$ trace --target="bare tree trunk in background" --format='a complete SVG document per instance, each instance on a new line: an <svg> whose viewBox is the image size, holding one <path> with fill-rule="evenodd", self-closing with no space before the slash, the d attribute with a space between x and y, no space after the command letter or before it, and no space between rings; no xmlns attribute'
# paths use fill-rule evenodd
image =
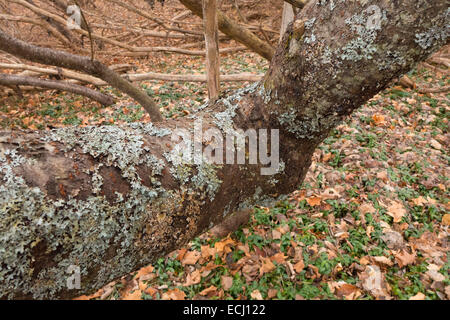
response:
<svg viewBox="0 0 450 320"><path fill-rule="evenodd" d="M207 82L208 88L208 98L213 101L217 99L220 93L220 67L219 44L218 34L217 13L217 0L202 0L203 10L204 31L205 35L206 59Z"/></svg>
<svg viewBox="0 0 450 320"><path fill-rule="evenodd" d="M241 43L253 51L265 58L269 60L273 57L274 51L270 44L264 41L259 38L245 27L241 26L235 21L231 19L218 9L217 16L218 22L218 26L219 30L233 39ZM202 8L202 0L180 0L181 3L193 12L196 16L203 17Z"/></svg>
<svg viewBox="0 0 450 320"><path fill-rule="evenodd" d="M290 4L286 2L283 3L282 20L280 30L280 42L286 30L288 25L294 20L294 13L293 6Z"/></svg>
<svg viewBox="0 0 450 320"><path fill-rule="evenodd" d="M231 213L260 204L266 205L298 188L310 166L312 154L318 145L343 118L439 48L447 42L448 6L445 0L362 1L330 1L314 0L307 5L288 28L262 81L218 100L186 118L166 121L156 125L135 123L128 126L71 127L45 132L4 132L0 134L0 204L1 212L0 237L0 298L67 298L94 291L120 276L149 264L221 221ZM236 132L237 128L279 130L279 145L275 138L270 138L271 146L278 146L279 158L259 159L259 164L243 164L189 163L180 158L180 147L170 136L182 128L187 135L193 129L192 120L202 121L203 132L210 129L223 134ZM67 288L68 268L78 265L81 273L81 290ZM234 144L226 142L222 150L234 149ZM205 149L209 141L202 139Z"/></svg>

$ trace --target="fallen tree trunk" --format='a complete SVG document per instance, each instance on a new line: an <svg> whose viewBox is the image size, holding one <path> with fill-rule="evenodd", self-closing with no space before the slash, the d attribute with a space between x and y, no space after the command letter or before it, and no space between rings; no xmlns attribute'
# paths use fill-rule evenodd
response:
<svg viewBox="0 0 450 320"><path fill-rule="evenodd" d="M365 1L337 2L332 7L322 1L311 1L287 30L277 50L269 70L261 82L242 89L203 108L189 118L167 121L158 125L134 123L128 126L72 127L37 133L3 132L0 136L0 206L1 210L0 241L0 296L10 298L67 298L90 292L123 275L144 266L185 243L234 212L272 201L296 189L306 174L315 148L342 119L446 42L448 14L446 2L421 0L390 1L374 0L368 6ZM231 139L211 150L211 136L218 143L221 135L245 138L238 128L259 130L259 161L255 164L237 164L233 151L235 146ZM80 270L81 288L77 289L66 285L75 265ZM192 135L192 123L194 119L194 136L184 149L171 135ZM267 139L262 138L265 129L270 129L270 157L260 150L267 150ZM227 155L227 164L219 163L220 155ZM206 159L217 159L211 163L199 160ZM194 149L194 160L188 157Z"/></svg>
<svg viewBox="0 0 450 320"><path fill-rule="evenodd" d="M0 85L9 86L22 86L20 85L49 89L54 89L73 93L81 95L89 98L100 103L101 104L107 106L114 104L114 99L110 96L82 86L61 81L49 80L36 78L32 77L28 77L13 75L0 74Z"/></svg>
<svg viewBox="0 0 450 320"><path fill-rule="evenodd" d="M0 69L4 69L27 70L31 72L33 76L41 74L54 75L58 75L70 79L72 79L97 86L106 86L108 83L98 78L87 75L64 69L57 69L45 68L23 64L12 64L0 63ZM156 80L182 82L206 82L207 78L206 75L200 74L167 74L148 72L150 73L124 74L121 76L129 81L135 82L149 80ZM253 82L261 80L262 75L249 73L242 73L238 74L226 74L220 76L220 82L230 82L249 81Z"/></svg>

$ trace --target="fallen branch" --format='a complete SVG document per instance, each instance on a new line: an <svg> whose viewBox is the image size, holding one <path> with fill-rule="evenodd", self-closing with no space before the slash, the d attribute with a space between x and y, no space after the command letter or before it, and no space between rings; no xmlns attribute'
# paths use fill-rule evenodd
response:
<svg viewBox="0 0 450 320"><path fill-rule="evenodd" d="M114 99L110 96L82 86L61 81L49 80L30 77L17 76L17 75L0 74L0 85L9 86L18 86L23 85L36 87L50 89L54 89L73 93L81 95L89 98L98 102L103 105L108 106L114 104Z"/></svg>
<svg viewBox="0 0 450 320"><path fill-rule="evenodd" d="M130 52L124 51L126 52L118 52L114 55L125 56L143 56L147 55L152 52L167 52L187 55L194 56L205 56L205 50L190 50L174 47L140 47ZM247 47L241 46L239 47L235 47L220 49L218 53L224 54L241 51L247 50ZM111 53L111 51L107 52L106 51L102 52L97 53Z"/></svg>
<svg viewBox="0 0 450 320"><path fill-rule="evenodd" d="M8 52L16 56L33 62L81 71L104 80L113 87L127 94L141 104L151 117L152 121L161 121L162 117L156 104L145 92L136 87L109 68L96 60L92 61L85 57L54 50L33 45L27 43L10 36L0 30L0 50Z"/></svg>
<svg viewBox="0 0 450 320"><path fill-rule="evenodd" d="M41 74L52 75L59 75L69 79L72 79L97 86L106 86L108 83L98 78L91 76L75 72L70 70L58 68L53 69L51 68L45 68L23 64L12 64L0 63L0 68L5 69L33 71L33 75ZM130 81L136 82L140 81L151 80L169 81L180 82L206 82L206 75L181 75L157 73L149 72L151 73L129 74L123 74L122 77ZM239 74L235 74L221 75L220 78L221 82L233 82L246 81L253 82L261 80L262 75L247 73L241 73Z"/></svg>
<svg viewBox="0 0 450 320"><path fill-rule="evenodd" d="M132 81L157 80L167 81L184 82L206 82L207 80L206 75L175 75L171 74L151 73L144 73L142 74L129 74L123 76ZM261 80L262 76L263 75L244 73L239 74L220 75L220 81L223 82L246 81L255 82Z"/></svg>

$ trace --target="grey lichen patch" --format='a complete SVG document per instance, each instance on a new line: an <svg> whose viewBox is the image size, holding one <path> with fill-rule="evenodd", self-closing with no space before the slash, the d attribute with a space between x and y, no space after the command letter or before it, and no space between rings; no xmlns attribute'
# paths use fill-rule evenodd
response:
<svg viewBox="0 0 450 320"><path fill-rule="evenodd" d="M144 135L166 136L170 130L143 125L136 125L131 128L105 127L65 128L52 131L41 140L48 142L59 142L66 146L66 156L71 157L69 151L73 150L90 155L95 159L102 159L93 167L90 183L92 195L84 199L75 199L71 194L65 199L52 200L41 188L28 186L24 178L17 174L18 168L34 161L23 156L15 149L5 149L0 156L0 176L2 180L0 187L0 210L2 217L0 228L0 297L12 297L18 292L38 299L55 297L60 291L66 289L67 269L70 265L80 266L82 283L89 273L92 278L92 268L100 268L109 271L103 274L98 273L89 287L99 286L128 272L134 266L153 259L152 253L159 249L154 245L165 241L164 237L171 236L170 226L172 213L180 207L182 196L177 192L162 188L159 179L166 162L149 153L149 149L144 147ZM129 183L129 191L125 194L115 192L116 200L111 202L100 192L106 181L100 170L107 166L118 167L123 178ZM150 235L153 240L147 244L148 251L133 254L137 243L142 237L142 230L146 229L149 220L158 221L159 229ZM138 166L151 174L152 187L145 186L137 172ZM41 255L49 255L48 259L43 259Z"/></svg>
<svg viewBox="0 0 450 320"><path fill-rule="evenodd" d="M92 176L92 192L95 194L100 194L102 185L103 185L103 178L99 173L99 168L103 166L103 165L101 162L95 169Z"/></svg>
<svg viewBox="0 0 450 320"><path fill-rule="evenodd" d="M226 133L234 131L233 119L236 115L236 109L238 108L239 104L243 97L250 93L255 92L259 84L260 83L256 82L241 89L237 90L232 94L227 97L219 99L216 104L222 104L226 107L224 111L215 113L214 116L216 118L214 121L215 124Z"/></svg>
<svg viewBox="0 0 450 320"><path fill-rule="evenodd" d="M359 61L364 59L369 60L373 59L373 55L378 51L375 42L378 32L381 28L382 23L387 20L386 16L386 12L382 12L380 8L375 5L371 5L360 14L356 14L344 21L349 26L351 30L357 34L357 37L349 41L346 45L339 49L337 54L339 54L342 60Z"/></svg>
<svg viewBox="0 0 450 320"><path fill-rule="evenodd" d="M218 190L222 182L217 176L217 170L221 168L221 166L216 165L203 162L197 166L197 174L192 177L192 181L193 185L201 191L205 191L209 197L210 201L213 201Z"/></svg>
<svg viewBox="0 0 450 320"><path fill-rule="evenodd" d="M415 36L415 41L421 48L425 50L433 47L436 43L440 42L445 43L447 40L450 26L447 24L446 26L438 27L432 27L425 32L421 33L417 33ZM449 15L447 10L447 22Z"/></svg>
<svg viewBox="0 0 450 320"><path fill-rule="evenodd" d="M296 110L292 110L281 114L277 117L279 123L285 127L287 131L293 133L297 138L302 139L312 139L318 134L325 132L339 123L341 119L337 114L323 117L319 114L312 118L305 118L301 120L299 119Z"/></svg>
<svg viewBox="0 0 450 320"><path fill-rule="evenodd" d="M393 69L399 66L404 67L407 65L407 62L403 56L399 53L394 51L394 52L390 50L387 50L385 54L387 58L383 60L379 65L379 70Z"/></svg>
<svg viewBox="0 0 450 320"><path fill-rule="evenodd" d="M199 194L205 193L204 194L209 197L210 201L214 200L216 193L222 182L217 176L217 172L222 166L209 163L207 159L202 156L194 161L193 155L193 145L191 141L187 140L184 145L180 143L174 146L170 152L163 154L169 163L170 162L172 166L169 170L173 177L184 187L191 192L194 190Z"/></svg>

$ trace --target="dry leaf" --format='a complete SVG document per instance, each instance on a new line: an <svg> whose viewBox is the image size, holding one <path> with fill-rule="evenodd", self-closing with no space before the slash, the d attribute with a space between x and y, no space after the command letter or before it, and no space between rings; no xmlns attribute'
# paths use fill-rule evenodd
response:
<svg viewBox="0 0 450 320"><path fill-rule="evenodd" d="M202 245L201 248L201 254L202 258L206 259L210 257L210 256L214 256L216 252L216 249L214 248L212 248L208 245Z"/></svg>
<svg viewBox="0 0 450 320"><path fill-rule="evenodd" d="M277 240L277 239L281 239L281 235L282 236L280 232L276 230L272 230L272 239Z"/></svg>
<svg viewBox="0 0 450 320"><path fill-rule="evenodd" d="M141 300L142 292L139 288L138 290L135 290L131 293L129 293L123 296L122 299L123 300Z"/></svg>
<svg viewBox="0 0 450 320"><path fill-rule="evenodd" d="M297 274L301 272L304 269L305 265L303 260L299 260L298 262L293 265L294 269Z"/></svg>
<svg viewBox="0 0 450 320"><path fill-rule="evenodd" d="M275 268L275 266L270 259L271 258L264 258L263 256L262 261L262 263L260 269L259 267L260 276L264 275L262 274L268 273L274 270Z"/></svg>
<svg viewBox="0 0 450 320"><path fill-rule="evenodd" d="M141 268L137 273L135 277L135 279L141 279L141 277L142 277L149 274L153 272L154 268L152 265L149 265L149 266Z"/></svg>
<svg viewBox="0 0 450 320"><path fill-rule="evenodd" d="M229 238L222 241L218 242L215 243L214 248L215 248L217 252L221 252L225 251L227 252L231 252L231 249L227 247L227 246L235 244L235 243L231 238L230 240Z"/></svg>
<svg viewBox="0 0 450 320"><path fill-rule="evenodd" d="M415 262L416 258L416 256L414 252L410 254L406 249L403 249L399 251L392 251L393 254L397 263L399 266L401 268L407 265L412 264Z"/></svg>
<svg viewBox="0 0 450 320"><path fill-rule="evenodd" d="M440 267L434 264L431 264L427 266L428 271L425 273L434 281L440 282L445 280L446 279L444 275L439 272Z"/></svg>
<svg viewBox="0 0 450 320"><path fill-rule="evenodd" d="M382 265L391 266L393 265L393 262L388 258L384 256L375 256L371 258L377 263Z"/></svg>
<svg viewBox="0 0 450 320"><path fill-rule="evenodd" d="M270 299L274 298L277 295L278 291L279 290L273 289L269 289L267 295L268 298Z"/></svg>
<svg viewBox="0 0 450 320"><path fill-rule="evenodd" d="M450 225L450 214L445 214L442 219L442 224L448 226Z"/></svg>
<svg viewBox="0 0 450 320"><path fill-rule="evenodd" d="M250 295L253 299L258 300L263 300L263 298L259 290L256 290L252 291Z"/></svg>
<svg viewBox="0 0 450 320"><path fill-rule="evenodd" d="M387 208L387 214L394 218L394 222L397 223L401 221L402 217L406 214L406 210L403 205L403 204L400 203L395 201L392 201L391 205Z"/></svg>
<svg viewBox="0 0 450 320"><path fill-rule="evenodd" d="M362 282L362 285L364 289L374 296L379 299L389 299L391 298L388 292L389 289L385 280L385 278L381 271L379 267L375 265L368 265L362 273L360 273L359 277Z"/></svg>
<svg viewBox="0 0 450 320"><path fill-rule="evenodd" d="M182 265L192 265L196 264L199 259L201 255L201 253L197 251L188 251L185 255L182 261Z"/></svg>
<svg viewBox="0 0 450 320"><path fill-rule="evenodd" d="M218 289L215 286L211 285L211 286L203 290L199 293L200 295L205 296L212 292L216 291Z"/></svg>
<svg viewBox="0 0 450 320"><path fill-rule="evenodd" d="M186 280L183 286L188 286L200 283L201 279L200 270L197 269L191 273L187 274Z"/></svg>
<svg viewBox="0 0 450 320"><path fill-rule="evenodd" d="M281 252L276 254L269 258L274 262L278 262L276 263L281 264L285 263L287 257L284 255L285 254Z"/></svg>
<svg viewBox="0 0 450 320"><path fill-rule="evenodd" d="M354 285L343 282L338 282L338 283L335 288L336 295L339 297L348 296L355 293L355 291L358 291L358 288L355 286Z"/></svg>
<svg viewBox="0 0 450 320"><path fill-rule="evenodd" d="M359 211L363 214L370 213L375 213L376 211L372 204L368 203L365 203L359 207Z"/></svg>
<svg viewBox="0 0 450 320"><path fill-rule="evenodd" d="M321 202L321 198L319 197L309 197L311 198L306 198L307 203L311 206L313 207L315 206L319 206Z"/></svg>
<svg viewBox="0 0 450 320"><path fill-rule="evenodd" d="M372 117L372 118L374 122L376 126L377 124L377 126L385 124L386 120L385 122L385 117L383 115L375 114Z"/></svg>
<svg viewBox="0 0 450 320"><path fill-rule="evenodd" d="M425 300L426 296L423 293L419 292L417 294L409 298L409 300Z"/></svg>
<svg viewBox="0 0 450 320"><path fill-rule="evenodd" d="M221 279L221 283L224 290L229 290L231 287L233 283L233 278L228 276L222 276Z"/></svg>
<svg viewBox="0 0 450 320"><path fill-rule="evenodd" d="M162 295L162 300L185 300L186 295L184 292L177 288L176 288L172 290L169 290Z"/></svg>

